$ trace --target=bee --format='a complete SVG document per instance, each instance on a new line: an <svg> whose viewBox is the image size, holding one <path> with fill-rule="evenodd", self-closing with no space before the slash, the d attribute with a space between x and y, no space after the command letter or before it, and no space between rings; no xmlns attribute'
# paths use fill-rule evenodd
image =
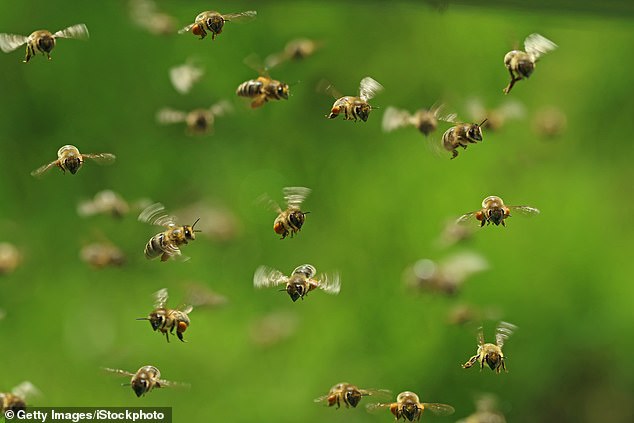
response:
<svg viewBox="0 0 634 423"><path fill-rule="evenodd" d="M136 25L155 35L171 35L176 31L177 25L176 18L158 10L156 3L152 0L130 0L130 14L132 19Z"/></svg>
<svg viewBox="0 0 634 423"><path fill-rule="evenodd" d="M269 56L264 60L268 69L276 66L279 64L288 60L302 60L314 54L321 47L322 43L310 39L300 38L289 41L282 52L276 53Z"/></svg>
<svg viewBox="0 0 634 423"><path fill-rule="evenodd" d="M16 270L22 261L22 256L20 252L14 245L9 243L4 242L0 244L0 275L9 274Z"/></svg>
<svg viewBox="0 0 634 423"><path fill-rule="evenodd" d="M455 125L445 131L442 137L442 145L444 149L452 153L451 160L458 156L457 148L461 147L466 150L468 144L473 143L481 142L483 138L482 135L482 125L487 122L487 118L479 124L475 123L460 123L454 121Z"/></svg>
<svg viewBox="0 0 634 423"><path fill-rule="evenodd" d="M458 304L450 309L447 316L447 323L458 326L462 326L469 325L476 321L481 321L485 319L490 320L497 320L502 313L498 310L487 307L482 309L466 304Z"/></svg>
<svg viewBox="0 0 634 423"><path fill-rule="evenodd" d="M96 193L93 200L83 201L77 207L78 214L83 217L90 216L101 213L110 215L116 218L121 218L129 212L130 208L128 204L120 195L113 191L109 190L104 190Z"/></svg>
<svg viewBox="0 0 634 423"><path fill-rule="evenodd" d="M424 411L429 410L435 415L444 416L453 414L455 410L452 406L446 404L434 403L421 403L417 394L409 391L405 391L400 393L396 398L396 402L390 403L378 403L366 405L369 412L374 412L386 408L394 415L396 420L402 419L410 421L419 421Z"/></svg>
<svg viewBox="0 0 634 423"><path fill-rule="evenodd" d="M375 95L383 89L382 85L370 77L366 77L361 80L358 97L352 96L342 96L331 84L324 89L336 99L332 107L330 112L326 117L330 119L336 118L342 111L344 115L344 120L352 120L356 121L359 119L366 122L373 107L368 103Z"/></svg>
<svg viewBox="0 0 634 423"><path fill-rule="evenodd" d="M257 11L248 11L239 13L225 14L221 14L215 11L205 11L197 15L194 22L179 30L178 33L181 34L191 31L194 35L199 36L201 40L205 38L207 34L207 30L211 32L212 41L216 36L222 32L225 22L245 22L253 19L257 16Z"/></svg>
<svg viewBox="0 0 634 423"><path fill-rule="evenodd" d="M310 194L311 190L305 187L285 187L283 190L284 198L287 204L287 208L283 211L277 203L270 199L265 194L258 200L261 202L266 202L268 207L279 214L274 221L273 229L276 234L281 235L280 239L284 239L290 234L291 238L300 231L305 221L306 214L311 212L303 212L300 207L305 198Z"/></svg>
<svg viewBox="0 0 634 423"><path fill-rule="evenodd" d="M126 262L125 254L117 247L109 243L93 243L85 246L81 249L80 254L81 260L89 264L95 268L100 269L109 266L121 266Z"/></svg>
<svg viewBox="0 0 634 423"><path fill-rule="evenodd" d="M99 164L104 165L113 163L117 156L109 153L89 154L81 154L75 145L65 145L60 148L57 153L58 159L48 164L42 166L30 173L33 176L38 177L44 174L55 166L60 168L64 174L67 169L71 174L75 174L82 166L85 160L86 159L90 159Z"/></svg>
<svg viewBox="0 0 634 423"><path fill-rule="evenodd" d="M157 114L157 121L161 124L171 124L185 122L186 126L186 133L189 135L203 135L213 133L213 127L215 118L224 115L232 110L232 106L226 101L221 101L206 109L196 109L189 112L185 112L167 108L161 109Z"/></svg>
<svg viewBox="0 0 634 423"><path fill-rule="evenodd" d="M136 319L139 320L146 320L150 321L153 330L165 334L168 343L169 341L169 333L174 334L174 329L176 329L176 334L179 340L186 342L183 338L183 334L191 324L188 315L194 308L190 305L182 305L175 309L166 308L166 303L168 299L168 292L165 287L154 294L155 302L153 311L146 317Z"/></svg>
<svg viewBox="0 0 634 423"><path fill-rule="evenodd" d="M39 391L30 381L25 381L13 388L11 392L4 393L0 392L0 412L4 416L5 412L10 410L15 412L26 409L26 403L28 399L34 396L40 395Z"/></svg>
<svg viewBox="0 0 634 423"><path fill-rule="evenodd" d="M507 53L504 58L504 65L509 71L511 77L511 81L503 91L506 95L510 92L516 82L524 78L529 78L534 71L535 65L541 56L556 49L557 45L539 34L534 33L529 35L524 41L525 51L513 50Z"/></svg>
<svg viewBox="0 0 634 423"><path fill-rule="evenodd" d="M164 206L160 203L156 203L149 206L140 213L138 220L144 222L164 227L168 230L157 234L148 241L145 247L144 253L146 258L150 260L154 259L160 256L162 262L166 261L171 257L184 261L188 260L188 257L182 255L180 248L183 245L187 245L189 241L195 240L195 233L201 231L193 229L200 219L198 219L191 225L177 226L174 217L164 213Z"/></svg>
<svg viewBox="0 0 634 423"><path fill-rule="evenodd" d="M300 297L302 300L311 291L318 288L329 294L337 295L340 290L340 279L338 274L321 274L321 278L315 278L316 272L315 267L309 264L305 264L294 269L290 277L284 276L280 271L263 266L258 267L254 275L254 286L257 288L263 288L285 284L285 288L281 290L287 292L293 302L297 301Z"/></svg>
<svg viewBox="0 0 634 423"><path fill-rule="evenodd" d="M461 366L466 369L471 367L478 362L483 370L485 362L494 372L499 373L503 370L507 373L502 348L506 340L518 327L508 322L501 321L497 326L496 331L496 344L486 343L484 341L483 327L479 327L477 336L478 342L478 346L477 353Z"/></svg>
<svg viewBox="0 0 634 423"><path fill-rule="evenodd" d="M484 257L478 254L465 252L448 257L440 263L427 259L422 259L418 261L407 271L405 280L407 285L411 288L443 293L447 295L453 295L457 292L468 277L474 274L488 269L488 263Z"/></svg>
<svg viewBox="0 0 634 423"><path fill-rule="evenodd" d="M331 388L328 394L315 399L314 402L321 403L325 403L330 407L336 404L338 409L342 403L347 407L345 408L351 407L355 408L359 403L363 396L380 395L385 396L390 394L391 392L387 390L365 389L360 389L356 386L349 383L339 383Z"/></svg>
<svg viewBox="0 0 634 423"><path fill-rule="evenodd" d="M181 94L187 94L191 89L193 85L199 81L204 74L202 67L198 66L189 59L186 63L171 68L169 72L169 76L173 87Z"/></svg>
<svg viewBox="0 0 634 423"><path fill-rule="evenodd" d="M522 104L516 101L506 101L496 108L490 109L486 109L480 100L474 98L469 100L467 103L467 108L471 117L474 121L485 120L485 123L481 126L488 131L497 131L503 127L509 120L522 118L525 114L525 110Z"/></svg>
<svg viewBox="0 0 634 423"><path fill-rule="evenodd" d="M501 224L505 227L505 219L511 216L511 211L517 211L525 215L532 215L541 213L538 209L530 206L506 206L501 198L496 196L487 196L482 203L482 209L465 214L457 219L457 223L462 223L474 217L481 222L480 226L482 227L486 224L494 223L496 226Z"/></svg>
<svg viewBox="0 0 634 423"><path fill-rule="evenodd" d="M398 109L394 107L388 107L383 115L382 128L384 132L391 132L397 129L408 126L415 126L423 135L428 136L437 129L439 119L440 120L452 122L456 119L456 114L451 114L444 116L440 115L444 106L433 106L428 109L420 109L412 114L405 110Z"/></svg>
<svg viewBox="0 0 634 423"><path fill-rule="evenodd" d="M533 130L541 137L545 139L552 139L558 137L565 131L567 124L567 118L564 112L558 108L553 106L545 107L537 111L534 117L532 124Z"/></svg>
<svg viewBox="0 0 634 423"><path fill-rule="evenodd" d="M104 370L123 376L131 377L129 384L123 384L126 385L130 385L137 396L138 397L143 396L152 390L164 387L184 387L188 386L187 384L172 382L162 379L158 367L147 365L142 367L135 373L117 369L108 368L104 368Z"/></svg>
<svg viewBox="0 0 634 423"><path fill-rule="evenodd" d="M273 312L262 317L251 324L250 333L250 340L256 345L263 348L271 347L285 340L290 337L296 332L299 325L295 315L287 312Z"/></svg>
<svg viewBox="0 0 634 423"><path fill-rule="evenodd" d="M258 78L246 81L239 85L236 91L236 95L253 99L250 107L257 108L271 100L279 100L283 99L288 100L290 92L289 85L283 82L271 78L269 74L270 68L266 68L254 54L244 59L245 64L258 72L259 74Z"/></svg>
<svg viewBox="0 0 634 423"><path fill-rule="evenodd" d="M506 423L504 415L498 411L497 400L495 396L491 394L485 394L476 399L476 412L463 419L460 420L456 423Z"/></svg>
<svg viewBox="0 0 634 423"><path fill-rule="evenodd" d="M51 60L50 54L56 44L57 38L69 38L85 40L89 38L89 33L85 24L77 24L53 33L47 30L39 30L35 31L28 36L9 34L0 34L0 49L6 53L10 52L26 44L26 55L23 62L27 64L34 55L39 52L46 56Z"/></svg>

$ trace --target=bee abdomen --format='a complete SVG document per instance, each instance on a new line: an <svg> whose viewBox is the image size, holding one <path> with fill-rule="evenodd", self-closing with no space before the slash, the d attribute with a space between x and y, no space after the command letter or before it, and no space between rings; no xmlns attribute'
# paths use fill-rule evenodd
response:
<svg viewBox="0 0 634 423"><path fill-rule="evenodd" d="M251 98L262 94L262 89L263 85L262 82L255 80L250 80L245 82L244 82L237 88L236 93L239 97L240 96Z"/></svg>
<svg viewBox="0 0 634 423"><path fill-rule="evenodd" d="M151 238L148 242L145 247L144 253L147 259L153 259L158 257L162 255L164 251L163 247L164 239L164 234L160 233Z"/></svg>

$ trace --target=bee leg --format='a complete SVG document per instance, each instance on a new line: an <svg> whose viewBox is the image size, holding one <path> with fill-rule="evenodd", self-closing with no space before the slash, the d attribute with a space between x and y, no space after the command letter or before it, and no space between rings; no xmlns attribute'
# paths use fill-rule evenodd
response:
<svg viewBox="0 0 634 423"><path fill-rule="evenodd" d="M167 331L165 333L167 342L169 343L170 342L169 337L169 335Z"/></svg>
<svg viewBox="0 0 634 423"><path fill-rule="evenodd" d="M473 366L477 360L478 356L477 355L470 358L469 361L462 365L463 368L469 368Z"/></svg>
<svg viewBox="0 0 634 423"><path fill-rule="evenodd" d="M28 63L33 56L34 54L32 48L29 44L27 44L26 49L26 54L25 58L23 62L26 63Z"/></svg>
<svg viewBox="0 0 634 423"><path fill-rule="evenodd" d="M457 157L458 155L458 153L456 149L455 149L453 150L452 151L452 155L451 159L453 159Z"/></svg>
<svg viewBox="0 0 634 423"><path fill-rule="evenodd" d="M166 252L164 252L161 256L161 262L163 262L167 261L170 257L170 255Z"/></svg>
<svg viewBox="0 0 634 423"><path fill-rule="evenodd" d="M183 337L182 332L177 331L177 335L178 339L182 342L187 342L185 341L184 341Z"/></svg>

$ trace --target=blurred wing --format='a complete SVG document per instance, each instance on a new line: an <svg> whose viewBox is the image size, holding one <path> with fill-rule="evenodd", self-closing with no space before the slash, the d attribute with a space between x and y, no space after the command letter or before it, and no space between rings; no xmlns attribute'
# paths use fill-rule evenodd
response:
<svg viewBox="0 0 634 423"><path fill-rule="evenodd" d="M193 310L193 306L188 304L182 304L184 305L180 305L175 309L186 314L187 314L191 313Z"/></svg>
<svg viewBox="0 0 634 423"><path fill-rule="evenodd" d="M243 60L243 63L260 74L261 75L269 76L266 68L261 58L256 54L252 53Z"/></svg>
<svg viewBox="0 0 634 423"><path fill-rule="evenodd" d="M138 217L139 221L169 228L176 226L174 216L168 215L164 212L165 209L162 203L154 203L143 210Z"/></svg>
<svg viewBox="0 0 634 423"><path fill-rule="evenodd" d="M328 80L324 79L320 80L316 87L316 91L320 93L325 93L331 96L336 99L337 99L343 96L342 95Z"/></svg>
<svg viewBox="0 0 634 423"><path fill-rule="evenodd" d="M458 123L458 118L456 113L439 114L442 112L438 111L437 119L443 121L451 123Z"/></svg>
<svg viewBox="0 0 634 423"><path fill-rule="evenodd" d="M17 396L21 398L26 400L26 399L41 395L41 393L32 383L28 381L24 381L12 389L12 393Z"/></svg>
<svg viewBox="0 0 634 423"><path fill-rule="evenodd" d="M484 337L483 327L481 326L480 325L477 329L477 336L478 346L484 345L485 342Z"/></svg>
<svg viewBox="0 0 634 423"><path fill-rule="evenodd" d="M74 39L87 40L89 37L89 33L88 29L85 24L77 24L61 30L52 35L56 38L70 38Z"/></svg>
<svg viewBox="0 0 634 423"><path fill-rule="evenodd" d="M215 116L222 116L233 111L233 107L231 103L230 102L226 100L222 100L215 104L209 109L211 113Z"/></svg>
<svg viewBox="0 0 634 423"><path fill-rule="evenodd" d="M268 69L270 69L289 59L289 55L285 52L281 52L279 53L273 54L266 57L264 61L265 67Z"/></svg>
<svg viewBox="0 0 634 423"><path fill-rule="evenodd" d="M114 154L106 153L100 153L98 154L82 154L82 156L85 160L87 158L92 160L101 165L107 165L111 164L116 160L116 156Z"/></svg>
<svg viewBox="0 0 634 423"><path fill-rule="evenodd" d="M225 21L234 22L238 22L242 23L251 21L256 18L257 12L255 11L247 11L245 12L228 14L224 15L222 15Z"/></svg>
<svg viewBox="0 0 634 423"><path fill-rule="evenodd" d="M187 63L182 65L171 68L169 72L170 80L175 89L181 94L185 94L189 92L194 84L203 76L204 72L202 68L191 63Z"/></svg>
<svg viewBox="0 0 634 423"><path fill-rule="evenodd" d="M106 368L101 368L105 371L116 374L122 376L126 376L131 377L135 375L135 374L130 372L118 369Z"/></svg>
<svg viewBox="0 0 634 423"><path fill-rule="evenodd" d="M189 388L192 386L188 383L180 382L175 382L162 379L159 379L158 383L159 383L161 387L179 388L183 389L184 388Z"/></svg>
<svg viewBox="0 0 634 423"><path fill-rule="evenodd" d="M284 187L283 190L284 197L287 204L289 208L299 209L301 204L310 193L311 189L304 187Z"/></svg>
<svg viewBox="0 0 634 423"><path fill-rule="evenodd" d="M456 410L451 406L446 404L432 403L422 403L424 409L432 412L433 414L441 416L445 416L453 414Z"/></svg>
<svg viewBox="0 0 634 423"><path fill-rule="evenodd" d="M384 410L385 409L390 408L393 403L373 403L366 405L366 410L370 413L375 414L380 412Z"/></svg>
<svg viewBox="0 0 634 423"><path fill-rule="evenodd" d="M317 280L319 288L325 292L329 294L335 295L339 293L341 286L340 277L338 273L332 274L322 274L320 278Z"/></svg>
<svg viewBox="0 0 634 423"><path fill-rule="evenodd" d="M503 321L498 324L496 331L496 345L501 348L502 348L506 340L512 335L515 330L517 330L517 326L507 322Z"/></svg>
<svg viewBox="0 0 634 423"><path fill-rule="evenodd" d="M282 211L278 203L273 200L266 194L261 194L256 201L257 204L261 205L266 208L276 212L278 213L282 213Z"/></svg>
<svg viewBox="0 0 634 423"><path fill-rule="evenodd" d="M330 395L328 394L327 394L314 399L313 401L316 403L326 403Z"/></svg>
<svg viewBox="0 0 634 423"><path fill-rule="evenodd" d="M383 86L371 77L366 77L361 80L360 85L359 91L361 100L367 101L371 99L379 92L383 89Z"/></svg>
<svg viewBox="0 0 634 423"><path fill-rule="evenodd" d="M177 110L169 108L163 108L157 112L156 119L158 123L163 124L171 124L183 122L186 120L187 113Z"/></svg>
<svg viewBox="0 0 634 423"><path fill-rule="evenodd" d="M288 281L287 277L279 271L275 269L269 268L265 266L259 266L256 270L253 281L255 288L265 288L279 285L284 284Z"/></svg>
<svg viewBox="0 0 634 423"><path fill-rule="evenodd" d="M35 177L40 177L52 168L57 165L58 161L57 160L45 165L44 165L35 170L31 172L31 175Z"/></svg>
<svg viewBox="0 0 634 423"><path fill-rule="evenodd" d="M519 212L519 214L527 216L535 215L540 213L539 209L529 206L509 206L508 208L513 212Z"/></svg>
<svg viewBox="0 0 634 423"><path fill-rule="evenodd" d="M479 212L481 210L476 210L478 211L475 211L464 214L457 219L456 222L457 224L461 224L466 222L476 215L475 214Z"/></svg>
<svg viewBox="0 0 634 423"><path fill-rule="evenodd" d="M536 61L543 55L551 51L555 50L558 46L554 43L546 38L538 34L534 33L529 35L524 41L525 51Z"/></svg>
<svg viewBox="0 0 634 423"><path fill-rule="evenodd" d="M194 27L196 25L195 21L194 23L188 25L182 28L178 31L178 34L181 34L189 32L193 26Z"/></svg>
<svg viewBox="0 0 634 423"><path fill-rule="evenodd" d="M154 302L154 307L157 308L165 308L165 306L169 297L167 288L163 288L153 294Z"/></svg>
<svg viewBox="0 0 634 423"><path fill-rule="evenodd" d="M412 124L412 115L408 111L399 109L389 106L385 111L383 115L382 126L382 130L385 132L390 132L396 129L407 126Z"/></svg>
<svg viewBox="0 0 634 423"><path fill-rule="evenodd" d="M23 45L27 42L27 37L22 35L8 34L0 34L0 48L3 52L7 53L12 51Z"/></svg>
<svg viewBox="0 0 634 423"><path fill-rule="evenodd" d="M392 392L392 391L384 389L361 389L359 390L363 396L372 396L379 399L387 399L391 398Z"/></svg>

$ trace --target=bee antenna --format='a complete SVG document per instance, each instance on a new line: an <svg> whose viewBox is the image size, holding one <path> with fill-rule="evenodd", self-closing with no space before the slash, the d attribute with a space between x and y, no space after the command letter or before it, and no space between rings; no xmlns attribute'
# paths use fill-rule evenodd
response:
<svg viewBox="0 0 634 423"><path fill-rule="evenodd" d="M141 318L137 318L136 320L149 320L149 318L145 317Z"/></svg>
<svg viewBox="0 0 634 423"><path fill-rule="evenodd" d="M482 126L488 119L489 118L485 118L478 126Z"/></svg>
<svg viewBox="0 0 634 423"><path fill-rule="evenodd" d="M193 229L198 222L199 222L200 218L198 218L192 225L192 231ZM201 232L199 231L193 231L196 232Z"/></svg>
<svg viewBox="0 0 634 423"><path fill-rule="evenodd" d="M283 288L278 290L279 292L286 291L286 290L287 289Z"/></svg>
<svg viewBox="0 0 634 423"><path fill-rule="evenodd" d="M308 212L303 212L304 215L311 213L310 211L306 211Z"/></svg>

